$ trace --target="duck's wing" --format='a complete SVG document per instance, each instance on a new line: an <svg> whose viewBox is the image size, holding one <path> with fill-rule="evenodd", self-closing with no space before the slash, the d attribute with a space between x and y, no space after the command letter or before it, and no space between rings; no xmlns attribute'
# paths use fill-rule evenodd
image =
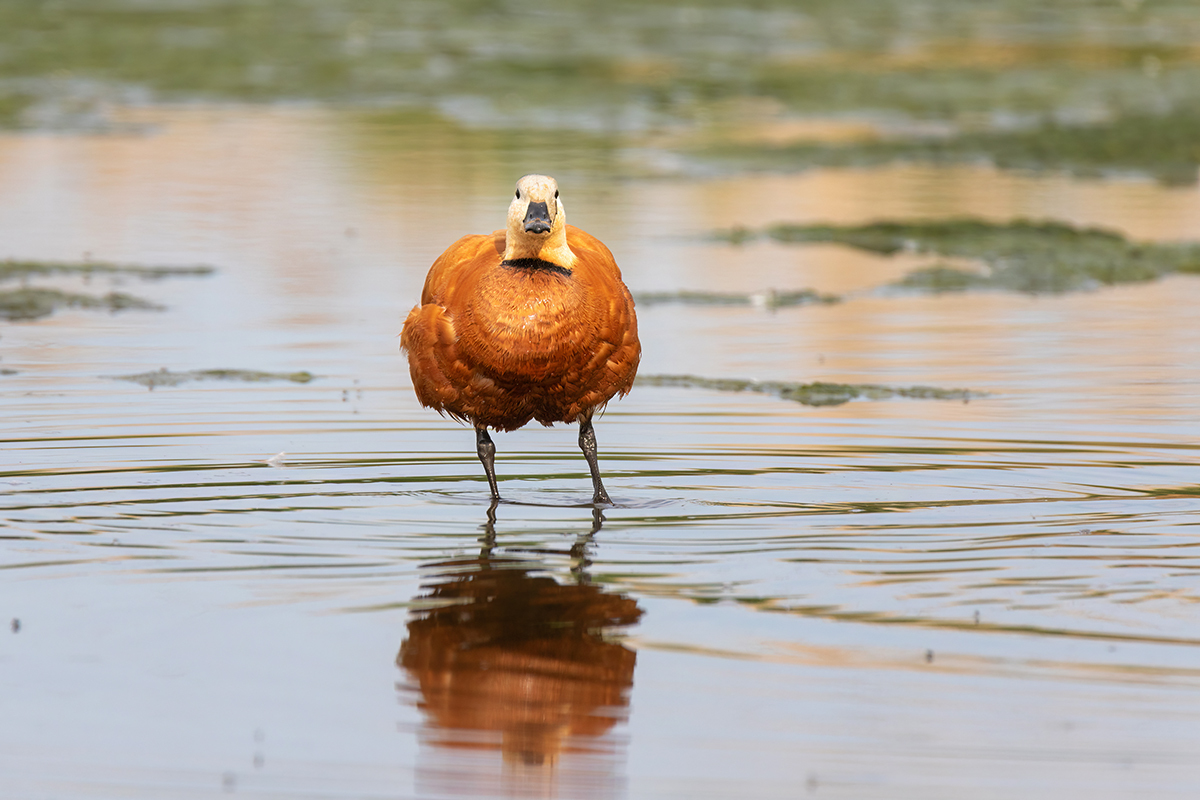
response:
<svg viewBox="0 0 1200 800"><path fill-rule="evenodd" d="M574 276L584 287L588 298L583 305L587 313L587 324L594 327L598 343L589 367L593 371L586 402L602 397L604 402L615 394L626 395L632 386L640 360L641 350L633 298L621 278L621 272L610 250L596 238L573 226L567 226L568 244L575 256Z"/></svg>
<svg viewBox="0 0 1200 800"><path fill-rule="evenodd" d="M435 303L447 308L452 308L454 296L472 288L484 272L500 262L494 246L494 235L475 235L464 236L451 245L432 265L426 279L421 296L421 304Z"/></svg>
<svg viewBox="0 0 1200 800"><path fill-rule="evenodd" d="M455 242L434 262L426 278L420 304L414 307L406 319L401 335L401 347L407 354L414 388L421 404L464 419L463 398L472 391L476 377L459 353L459 333L455 326L454 314L462 298L469 296L482 275L499 261L491 235L467 235Z"/></svg>

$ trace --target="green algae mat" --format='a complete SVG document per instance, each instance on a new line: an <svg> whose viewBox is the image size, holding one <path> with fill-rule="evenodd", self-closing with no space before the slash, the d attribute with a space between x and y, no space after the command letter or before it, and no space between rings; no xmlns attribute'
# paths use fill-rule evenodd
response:
<svg viewBox="0 0 1200 800"><path fill-rule="evenodd" d="M1137 243L1114 231L1091 227L1076 227L1062 222L1019 220L999 224L979 219L961 218L929 221L882 221L861 225L777 224L758 231L738 228L713 234L716 240L737 244L761 238L789 244L832 242L883 255L910 252L981 261L986 271L975 272L939 264L923 267L902 278L895 286L914 290L959 291L970 289L1000 289L1032 293L1053 293L1152 280L1174 273L1200 274L1200 243Z"/></svg>

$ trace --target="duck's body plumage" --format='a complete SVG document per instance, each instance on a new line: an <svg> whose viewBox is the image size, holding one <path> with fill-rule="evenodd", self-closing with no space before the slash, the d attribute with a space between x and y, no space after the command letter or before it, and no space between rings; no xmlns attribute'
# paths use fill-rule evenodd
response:
<svg viewBox="0 0 1200 800"><path fill-rule="evenodd" d="M632 386L641 354L633 301L609 248L587 233L567 224L553 179L526 175L510 208L508 228L489 235L466 235L449 247L432 265L424 285L420 304L409 313L401 335L401 347L407 352L415 391L421 404L473 424L480 433L479 448L494 496L498 496L484 442L491 446L486 430L512 431L534 420L544 424L580 422L580 441L593 472L597 500L607 501L596 467L592 415L616 395L625 395ZM583 439L591 436L591 454Z"/></svg>
<svg viewBox="0 0 1200 800"><path fill-rule="evenodd" d="M531 259L505 263L494 243L505 233L465 236L452 245L433 265L425 283L420 306L412 310L404 326L401 345L408 351L415 392L423 405L494 430L512 431L534 420L546 425L575 422L632 387L640 355L632 298L607 247L583 231L567 225L567 242L577 259L570 269Z"/></svg>

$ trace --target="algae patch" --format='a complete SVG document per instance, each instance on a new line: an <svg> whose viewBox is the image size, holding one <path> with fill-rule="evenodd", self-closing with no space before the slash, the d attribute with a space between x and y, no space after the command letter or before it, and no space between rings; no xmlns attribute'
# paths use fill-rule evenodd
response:
<svg viewBox="0 0 1200 800"><path fill-rule="evenodd" d="M215 273L214 267L204 265L184 266L147 266L86 261L82 262L54 262L6 259L0 261L0 281L64 275L95 276L126 276L144 279L157 279L180 276L206 276Z"/></svg>
<svg viewBox="0 0 1200 800"><path fill-rule="evenodd" d="M636 303L641 306L672 304L711 306L753 306L770 309L817 304L831 304L840 302L841 298L835 295L822 294L812 289L792 290L781 290L769 289L764 292L754 293L723 293L686 290L655 292L641 292L633 294Z"/></svg>
<svg viewBox="0 0 1200 800"><path fill-rule="evenodd" d="M992 277L940 264L915 269L891 285L900 288L936 293L965 291L974 288L990 288Z"/></svg>
<svg viewBox="0 0 1200 800"><path fill-rule="evenodd" d="M1054 221L1015 220L1004 224L969 218L930 221L881 221L864 225L778 224L757 232L741 229L719 232L715 238L736 244L761 236L785 243L833 242L884 255L912 252L981 260L988 272L977 274L936 264L914 271L894 285L901 288L931 291L960 291L979 287L1034 293L1056 293L1124 283L1148 281L1173 273L1200 273L1200 243L1138 243L1108 229L1077 227Z"/></svg>
<svg viewBox="0 0 1200 800"><path fill-rule="evenodd" d="M177 372L163 368L157 371L121 376L113 376L113 379L134 382L152 389L161 386L171 387L194 381L221 380L227 381L256 382L287 381L295 383L308 383L316 377L307 371L301 371L288 373L235 369L217 369L182 371Z"/></svg>
<svg viewBox="0 0 1200 800"><path fill-rule="evenodd" d="M926 386L897 387L875 384L851 384L820 382L802 383L710 378L691 375L644 375L636 378L639 385L698 388L730 392L753 392L766 394L810 406L836 406L856 399L879 400L901 397L915 399L956 400L965 403L974 398L988 396L985 392L962 389L948 389Z"/></svg>
<svg viewBox="0 0 1200 800"><path fill-rule="evenodd" d="M113 292L99 296L69 292L53 289L27 287L14 290L0 291L0 319L15 321L28 321L48 316L62 308L77 308L102 309L114 312L130 309L162 310L162 306L125 293Z"/></svg>
<svg viewBox="0 0 1200 800"><path fill-rule="evenodd" d="M39 319L50 315L63 308L103 309L114 312L130 309L163 310L163 306L127 293L113 291L99 296L53 288L23 286L14 290L0 290L0 319L12 321L26 321ZM86 261L82 262L56 262L6 259L0 261L0 282L64 276L74 276L89 280L96 275L114 278L126 276L147 280L153 280L179 276L206 276L216 272L211 266L145 266Z"/></svg>

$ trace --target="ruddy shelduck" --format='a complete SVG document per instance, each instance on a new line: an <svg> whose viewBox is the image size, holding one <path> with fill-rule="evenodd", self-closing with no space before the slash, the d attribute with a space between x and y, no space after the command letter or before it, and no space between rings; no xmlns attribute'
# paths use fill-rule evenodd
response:
<svg viewBox="0 0 1200 800"><path fill-rule="evenodd" d="M641 353L633 301L610 250L597 239L567 223L556 180L544 175L526 175L517 182L515 197L508 208L507 227L488 235L467 235L455 242L433 263L425 282L420 303L408 314L401 336L401 348L406 352L416 395L421 404L475 426L478 456L483 465L493 500L500 499L494 467L495 446L487 430L513 431L534 420L546 425L579 422L579 445L591 471L594 504L611 503L599 471L592 417L616 395L626 395L633 384Z"/></svg>

